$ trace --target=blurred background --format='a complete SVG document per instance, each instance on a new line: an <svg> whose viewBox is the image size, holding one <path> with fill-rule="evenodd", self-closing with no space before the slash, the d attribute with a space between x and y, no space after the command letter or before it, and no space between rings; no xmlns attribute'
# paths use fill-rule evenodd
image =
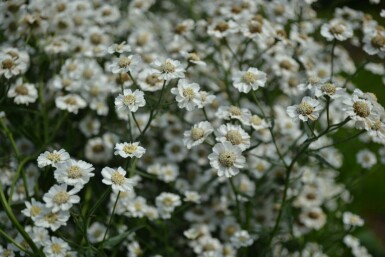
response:
<svg viewBox="0 0 385 257"><path fill-rule="evenodd" d="M355 140L337 147L344 153L345 157L344 165L341 170L342 172L341 176L353 182L347 187L355 198L350 207L351 211L355 212L365 218L366 226L367 229L363 229L357 234L373 256L385 256L385 165L379 163L371 170L364 170L356 163L356 153L363 148L368 148L372 151L377 152L380 146L370 145L366 145ZM320 0L313 5L320 17L332 18L335 8L347 6L353 9L362 11L370 15L385 27L385 18L380 17L381 10L385 8L385 0L380 0L380 4L371 4L369 0L335 0L331 1L325 0ZM382 80L384 76L374 75L364 69L352 80L354 84L365 92L371 92L375 94L382 106L385 106L385 86ZM361 49L348 45L346 46L358 66L365 61L368 56ZM385 64L385 59L369 59L374 62ZM336 137L344 138L345 136L336 134Z"/></svg>

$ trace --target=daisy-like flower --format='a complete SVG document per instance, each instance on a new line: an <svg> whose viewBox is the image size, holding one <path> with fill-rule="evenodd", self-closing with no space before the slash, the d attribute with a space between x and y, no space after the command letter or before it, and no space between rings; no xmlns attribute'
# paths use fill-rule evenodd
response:
<svg viewBox="0 0 385 257"><path fill-rule="evenodd" d="M129 192L133 190L133 188L137 181L131 178L125 178L126 172L123 168L119 167L117 169L113 169L109 167L104 167L101 172L103 177L102 183L109 185L112 185L112 189L115 191L125 192Z"/></svg>
<svg viewBox="0 0 385 257"><path fill-rule="evenodd" d="M364 150L359 151L356 156L358 164L360 164L363 168L368 169L372 168L377 162L377 159L375 154L369 150L368 149L364 149Z"/></svg>
<svg viewBox="0 0 385 257"><path fill-rule="evenodd" d="M385 123L379 119L376 119L371 122L370 130L368 132L369 134L375 142L385 142Z"/></svg>
<svg viewBox="0 0 385 257"><path fill-rule="evenodd" d="M353 227L360 227L364 225L364 220L359 216L350 212L344 212L343 215L343 222L348 228Z"/></svg>
<svg viewBox="0 0 385 257"><path fill-rule="evenodd" d="M106 231L106 228L103 224L98 222L94 222L88 227L87 232L88 238L90 242L94 243L101 242L103 239L104 232Z"/></svg>
<svg viewBox="0 0 385 257"><path fill-rule="evenodd" d="M56 167L56 165L70 159L70 155L63 149L58 150L60 151L54 150L51 152L47 151L39 155L39 156L37 159L38 167L41 168L48 166Z"/></svg>
<svg viewBox="0 0 385 257"><path fill-rule="evenodd" d="M239 169L244 168L246 160L244 156L242 156L242 151L239 147L234 145L229 142L225 141L226 142L216 144L213 148L213 152L207 157L209 158L211 167L217 170L218 176L222 176L231 177L239 173Z"/></svg>
<svg viewBox="0 0 385 257"><path fill-rule="evenodd" d="M257 115L252 115L250 119L250 125L253 129L257 131L260 130L264 129L269 127L269 124L263 119Z"/></svg>
<svg viewBox="0 0 385 257"><path fill-rule="evenodd" d="M66 184L62 184L60 185L55 185L51 187L47 193L43 196L43 200L45 201L48 208L52 208L52 211L55 212L61 210L65 211L70 209L73 205L80 202L80 197L75 194L79 192L80 188L75 187L69 191L67 191L67 186Z"/></svg>
<svg viewBox="0 0 385 257"><path fill-rule="evenodd" d="M327 83L319 84L315 87L315 90L314 95L318 98L322 96L327 96L331 98L331 99L335 99L341 97L344 90L344 89L332 83L328 82Z"/></svg>
<svg viewBox="0 0 385 257"><path fill-rule="evenodd" d="M195 109L200 103L200 96L199 92L200 88L198 84L196 83L189 83L184 79L179 81L177 88L173 88L171 89L171 93L175 95L176 100L178 103L178 107L181 108L185 108L188 110L186 111L191 111Z"/></svg>
<svg viewBox="0 0 385 257"><path fill-rule="evenodd" d="M163 192L158 196L156 197L155 202L158 209L161 215L165 218L169 218L169 215L173 212L176 207L181 205L181 201L180 196L172 193Z"/></svg>
<svg viewBox="0 0 385 257"><path fill-rule="evenodd" d="M31 198L31 202L25 201L26 209L25 209L21 211L26 217L30 217L33 221L35 221L37 217L41 216L45 207L43 203L37 201L33 198Z"/></svg>
<svg viewBox="0 0 385 257"><path fill-rule="evenodd" d="M66 242L60 238L53 236L52 236L50 242L49 240L45 246L44 245L43 251L46 257L65 257L68 250L69 252L70 248L70 247L67 242Z"/></svg>
<svg viewBox="0 0 385 257"><path fill-rule="evenodd" d="M260 71L256 68L251 67L246 71L237 71L233 77L233 81L234 87L238 89L238 91L245 93L249 93L251 89L256 90L260 87L264 87L266 82L266 75L264 72Z"/></svg>
<svg viewBox="0 0 385 257"><path fill-rule="evenodd" d="M79 110L80 109L85 108L87 104L83 98L76 94L69 94L67 95L58 97L55 99L55 103L58 109L65 110L66 110L69 112L77 114Z"/></svg>
<svg viewBox="0 0 385 257"><path fill-rule="evenodd" d="M139 158L141 158L143 154L144 154L146 150L143 147L139 146L139 142L129 143L125 143L117 143L115 146L115 150L117 150L113 153L116 155L119 155L124 158L130 157L130 158L134 157Z"/></svg>
<svg viewBox="0 0 385 257"><path fill-rule="evenodd" d="M140 65L141 60L140 56L136 55L131 55L127 56L123 55L120 55L119 59L112 63L109 67L112 73L116 74L117 73L124 73L133 72L137 70L138 68L139 63Z"/></svg>
<svg viewBox="0 0 385 257"><path fill-rule="evenodd" d="M129 52L131 51L131 47L125 43L127 42L125 41L121 42L123 43L117 44L115 43L109 46L107 50L108 53L110 54L117 53L121 54L125 52Z"/></svg>
<svg viewBox="0 0 385 257"><path fill-rule="evenodd" d="M376 55L376 53L379 57L384 58L385 56L385 31L375 30L376 31L371 31L366 34L363 39L364 45L363 47L364 51L370 55Z"/></svg>
<svg viewBox="0 0 385 257"><path fill-rule="evenodd" d="M60 210L57 212L53 212L51 208L44 207L42 214L37 217L35 221L35 225L40 227L49 228L53 231L56 231L59 227L67 225L67 222L70 217L69 211L64 211Z"/></svg>
<svg viewBox="0 0 385 257"><path fill-rule="evenodd" d="M183 200L186 202L191 202L199 204L201 199L199 198L201 198L199 194L200 193L198 193L194 191L186 191L184 192L185 198Z"/></svg>
<svg viewBox="0 0 385 257"><path fill-rule="evenodd" d="M7 79L11 79L10 78L25 72L27 68L27 63L23 59L18 56L13 56L10 54L0 53L0 76L5 75L3 76Z"/></svg>
<svg viewBox="0 0 385 257"><path fill-rule="evenodd" d="M245 108L240 108L236 106L232 105L230 106L221 106L215 114L218 118L226 120L236 119L242 122L243 124L248 125L250 121L251 115L251 111Z"/></svg>
<svg viewBox="0 0 385 257"><path fill-rule="evenodd" d="M184 78L185 76L185 69L178 60L167 59L163 62L157 59L156 58L152 64L152 67L155 69L153 73L159 74L159 78L163 80L169 80L177 78Z"/></svg>
<svg viewBox="0 0 385 257"><path fill-rule="evenodd" d="M375 116L374 112L373 111L373 105L370 101L360 98L357 93L356 95L355 92L352 97L349 97L343 100L343 104L347 105L343 109L347 115L353 120L355 121L355 124L356 128L370 130L371 126L371 120L374 120Z"/></svg>
<svg viewBox="0 0 385 257"><path fill-rule="evenodd" d="M319 112L323 107L320 103L320 102L307 96L305 96L302 100L300 104L298 105L289 106L287 109L287 114L296 121L299 119L303 121L308 121L309 119L313 121L317 120L319 116Z"/></svg>
<svg viewBox="0 0 385 257"><path fill-rule="evenodd" d="M184 137L183 141L184 145L186 145L187 149L191 149L191 148L200 144L204 142L208 136L210 134L213 132L213 128L210 122L206 121L203 121L199 123L194 125L191 130L190 130L184 132Z"/></svg>
<svg viewBox="0 0 385 257"><path fill-rule="evenodd" d="M302 212L299 217L300 220L306 227L311 228L318 230L322 228L326 223L326 218L327 218L325 214L320 207L313 207L311 208L302 210Z"/></svg>
<svg viewBox="0 0 385 257"><path fill-rule="evenodd" d="M250 147L250 137L239 125L235 125L228 123L229 124L224 124L220 126L217 130L217 135L216 140L219 142L229 142L232 144L237 146L243 151Z"/></svg>
<svg viewBox="0 0 385 257"><path fill-rule="evenodd" d="M245 247L249 246L253 244L254 240L246 230L236 231L235 234L230 238L232 245L236 248Z"/></svg>
<svg viewBox="0 0 385 257"><path fill-rule="evenodd" d="M323 24L321 28L321 35L327 39L329 41L331 41L335 39L341 41L343 41L353 36L353 30L349 24L340 19L334 19L327 23Z"/></svg>
<svg viewBox="0 0 385 257"><path fill-rule="evenodd" d="M119 94L119 96L115 98L115 106L117 111L120 112L126 113L131 112L135 112L137 111L139 107L143 107L146 103L144 98L144 94L143 92L139 90L135 90L133 93L131 89L124 89L123 94Z"/></svg>
<svg viewBox="0 0 385 257"><path fill-rule="evenodd" d="M67 160L67 161L57 164L56 169L54 173L54 176L58 183L63 183L80 188L89 182L90 178L96 174L92 173L94 169L93 165L81 160L77 161L72 159Z"/></svg>
<svg viewBox="0 0 385 257"><path fill-rule="evenodd" d="M222 38L234 33L238 30L238 24L231 20L227 21L226 21L219 19L217 20L212 22L207 29L207 34L214 37L218 38Z"/></svg>
<svg viewBox="0 0 385 257"><path fill-rule="evenodd" d="M38 97L38 94L36 89L34 85L29 83L24 83L20 77L16 82L16 83L11 86L7 94L8 98L13 98L14 103L18 104L22 104L29 105L29 103L34 103Z"/></svg>

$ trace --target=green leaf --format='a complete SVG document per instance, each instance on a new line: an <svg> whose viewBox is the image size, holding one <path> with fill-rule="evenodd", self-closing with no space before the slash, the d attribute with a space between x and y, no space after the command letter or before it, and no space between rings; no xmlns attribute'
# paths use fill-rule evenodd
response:
<svg viewBox="0 0 385 257"><path fill-rule="evenodd" d="M141 225L138 225L123 233L116 236L110 238L104 242L102 248L110 250L111 249L120 243L127 238L130 234L143 227L145 226Z"/></svg>

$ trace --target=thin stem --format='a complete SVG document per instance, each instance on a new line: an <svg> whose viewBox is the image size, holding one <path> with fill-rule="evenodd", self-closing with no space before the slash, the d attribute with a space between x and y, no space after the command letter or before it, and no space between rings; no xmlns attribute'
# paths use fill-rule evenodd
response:
<svg viewBox="0 0 385 257"><path fill-rule="evenodd" d="M114 215L118 200L119 200L119 197L121 192L119 191L116 198L113 208L112 212L109 219L108 225L104 234L103 239L101 245L102 246L103 246L106 236L110 228L113 216Z"/></svg>
<svg viewBox="0 0 385 257"><path fill-rule="evenodd" d="M6 200L1 182L0 184L0 201L8 217L19 232L31 248L33 252L36 256L42 256L42 253L30 237L25 231L21 225L17 220Z"/></svg>
<svg viewBox="0 0 385 257"><path fill-rule="evenodd" d="M232 178L229 178L229 180L231 187L232 191L233 191L236 203L236 213L238 220L239 223L242 224L240 212L240 203L238 198L238 194L234 184Z"/></svg>
<svg viewBox="0 0 385 257"><path fill-rule="evenodd" d="M331 51L331 67L330 76L330 80L332 83L334 72L334 52L337 41L338 40L334 39Z"/></svg>
<svg viewBox="0 0 385 257"><path fill-rule="evenodd" d="M344 143L353 139L357 137L366 132L366 130L364 130L360 131L360 132L353 135L340 141L338 141L334 143L328 145L315 149L313 149L313 151L317 151L330 147L343 143Z"/></svg>
<svg viewBox="0 0 385 257"><path fill-rule="evenodd" d="M134 121L140 133L142 133L142 131L138 122L136 118L134 113L133 112L131 113Z"/></svg>
<svg viewBox="0 0 385 257"><path fill-rule="evenodd" d="M11 243L13 244L22 251L32 256L32 253L28 252L23 246L18 243L5 232L0 228L0 235L1 235L7 240Z"/></svg>

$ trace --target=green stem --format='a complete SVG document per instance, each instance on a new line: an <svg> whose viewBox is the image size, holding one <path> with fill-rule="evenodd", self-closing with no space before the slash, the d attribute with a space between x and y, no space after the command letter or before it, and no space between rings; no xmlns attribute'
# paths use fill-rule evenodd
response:
<svg viewBox="0 0 385 257"><path fill-rule="evenodd" d="M11 221L15 227L31 248L33 252L36 256L44 256L36 245L30 237L25 231L21 225L17 220L12 210L8 204L5 197L2 185L0 184L0 201L8 217Z"/></svg>
<svg viewBox="0 0 385 257"><path fill-rule="evenodd" d="M229 178L229 180L231 187L232 191L233 191L236 203L236 213L237 219L239 223L239 224L243 224L242 223L240 212L240 204L237 191L233 182L232 178Z"/></svg>
<svg viewBox="0 0 385 257"><path fill-rule="evenodd" d="M115 212L115 211L119 197L121 192L119 191L116 198L113 208L112 212L109 219L108 225L104 234L103 239L101 243L101 247L102 247L105 241L106 237L107 234L111 226L112 219Z"/></svg>

